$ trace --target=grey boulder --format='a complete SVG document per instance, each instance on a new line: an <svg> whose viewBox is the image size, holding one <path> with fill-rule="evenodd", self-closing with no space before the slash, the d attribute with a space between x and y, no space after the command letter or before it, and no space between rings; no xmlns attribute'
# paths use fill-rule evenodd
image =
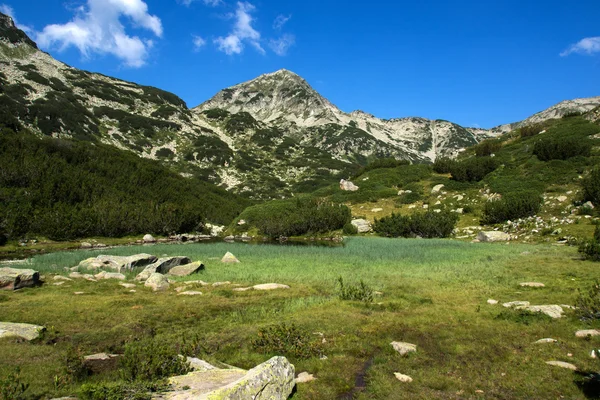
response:
<svg viewBox="0 0 600 400"><path fill-rule="evenodd" d="M41 333L45 331L45 327L36 325L22 323L0 322L0 338L11 337L19 337L30 341L38 338Z"/></svg>
<svg viewBox="0 0 600 400"><path fill-rule="evenodd" d="M154 273L165 274L175 267L182 265L190 264L192 261L188 257L180 256L173 257L168 257L160 258L153 263L146 266L144 270L137 275L135 279L139 281L144 281L150 277L150 275Z"/></svg>
<svg viewBox="0 0 600 400"><path fill-rule="evenodd" d="M23 288L36 286L41 284L39 272L31 269L19 269L6 267L4 268L0 268L0 289L7 290L14 290Z"/></svg>

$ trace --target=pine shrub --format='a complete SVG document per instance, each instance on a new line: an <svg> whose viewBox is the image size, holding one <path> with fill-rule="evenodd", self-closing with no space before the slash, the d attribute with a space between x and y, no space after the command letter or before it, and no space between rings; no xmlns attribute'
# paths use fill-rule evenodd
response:
<svg viewBox="0 0 600 400"><path fill-rule="evenodd" d="M481 222L483 224L494 224L535 215L540 209L542 203L542 199L539 193L531 191L523 191L506 195L501 199L487 202L484 207Z"/></svg>

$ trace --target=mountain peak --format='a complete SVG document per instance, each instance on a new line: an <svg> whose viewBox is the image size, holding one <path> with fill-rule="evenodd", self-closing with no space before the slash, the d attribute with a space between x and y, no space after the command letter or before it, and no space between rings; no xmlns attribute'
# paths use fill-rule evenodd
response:
<svg viewBox="0 0 600 400"><path fill-rule="evenodd" d="M28 37L26 33L15 26L13 18L6 14L0 13L0 40L7 41L12 44L15 45L24 43L36 49L37 49L36 43Z"/></svg>

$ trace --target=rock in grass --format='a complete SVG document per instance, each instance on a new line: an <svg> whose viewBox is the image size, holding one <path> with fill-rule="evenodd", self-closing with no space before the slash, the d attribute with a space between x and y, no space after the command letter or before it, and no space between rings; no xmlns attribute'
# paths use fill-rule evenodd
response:
<svg viewBox="0 0 600 400"><path fill-rule="evenodd" d="M186 291L178 294L179 295L193 296L198 295L202 295L202 292L196 291Z"/></svg>
<svg viewBox="0 0 600 400"><path fill-rule="evenodd" d="M153 291L163 291L168 289L170 285L166 276L159 273L152 273L145 282L144 286L149 287L153 289Z"/></svg>
<svg viewBox="0 0 600 400"><path fill-rule="evenodd" d="M439 184L437 185L436 185L432 188L431 193L434 194L439 193L441 190L445 185L443 184Z"/></svg>
<svg viewBox="0 0 600 400"><path fill-rule="evenodd" d="M297 384L298 383L305 383L310 382L316 379L313 374L310 374L306 372L302 372L300 373L299 373L295 380Z"/></svg>
<svg viewBox="0 0 600 400"><path fill-rule="evenodd" d="M96 373L100 373L115 370L118 368L118 362L121 355L117 354L98 353L96 354L85 356L83 362L83 366L90 370L91 372Z"/></svg>
<svg viewBox="0 0 600 400"><path fill-rule="evenodd" d="M510 235L506 233L498 231L480 231L477 236L477 239L481 242L490 242L509 241L510 239Z"/></svg>
<svg viewBox="0 0 600 400"><path fill-rule="evenodd" d="M156 240L151 234L147 234L145 235L144 235L142 240L143 240L144 243L155 243L156 241Z"/></svg>
<svg viewBox="0 0 600 400"><path fill-rule="evenodd" d="M78 266L79 269L88 270L99 270L106 269L120 272L123 270L129 271L135 268L143 267L155 262L158 259L152 255L144 253L130 256L121 256L101 255L81 261Z"/></svg>
<svg viewBox="0 0 600 400"><path fill-rule="evenodd" d="M400 382L409 383L413 381L413 380L410 376L395 372L394 375L398 381L399 380Z"/></svg>
<svg viewBox="0 0 600 400"><path fill-rule="evenodd" d="M579 369L574 365L570 363L559 361L547 361L546 364L553 366L554 366L571 370L576 371Z"/></svg>
<svg viewBox="0 0 600 400"><path fill-rule="evenodd" d="M58 281L72 281L72 279L61 275L57 275L53 277L53 280Z"/></svg>
<svg viewBox="0 0 600 400"><path fill-rule="evenodd" d="M526 307L530 305L530 302L526 301L513 301L511 302L503 303L503 307L509 308L514 307Z"/></svg>
<svg viewBox="0 0 600 400"><path fill-rule="evenodd" d="M353 182L342 179L340 181L340 189L344 191L355 191L359 190L359 187L354 184Z"/></svg>
<svg viewBox="0 0 600 400"><path fill-rule="evenodd" d="M266 284L260 284L253 286L254 291L255 290L261 290L263 291L281 289L287 289L291 288L287 285L275 283L268 283Z"/></svg>
<svg viewBox="0 0 600 400"><path fill-rule="evenodd" d="M126 276L120 273L112 273L104 271L100 273L95 275L96 280L97 279L106 279L104 280L111 279L115 279L122 280L122 281L126 280Z"/></svg>
<svg viewBox="0 0 600 400"><path fill-rule="evenodd" d="M538 288L540 287L544 287L546 286L542 283L538 282L523 282L519 284L522 287L534 287Z"/></svg>
<svg viewBox="0 0 600 400"><path fill-rule="evenodd" d="M135 279L139 281L144 281L149 278L151 274L156 273L165 274L169 272L172 268L182 265L190 264L192 261L188 257L180 256L176 256L174 257L166 257L160 258L153 263L145 267L143 271L138 274Z"/></svg>
<svg viewBox="0 0 600 400"><path fill-rule="evenodd" d="M575 333L576 337L584 338L587 337L596 336L600 336L600 330L593 329L590 329L586 330L580 330Z"/></svg>
<svg viewBox="0 0 600 400"><path fill-rule="evenodd" d="M561 306L555 305L536 305L532 306L516 307L516 309L521 309L532 312L537 312L542 313L554 319L561 318L564 311Z"/></svg>
<svg viewBox="0 0 600 400"><path fill-rule="evenodd" d="M417 350L417 346L413 344L404 342L392 342L390 343L394 350L396 351L401 355L405 355L412 352L416 352Z"/></svg>
<svg viewBox="0 0 600 400"><path fill-rule="evenodd" d="M218 368L203 360L196 358L190 357L186 357L186 360L189 364L193 371L203 371L214 370L218 369Z"/></svg>
<svg viewBox="0 0 600 400"><path fill-rule="evenodd" d="M189 264L181 265L174 267L168 272L169 275L178 276L188 276L198 272L205 268L201 261L190 263Z"/></svg>
<svg viewBox="0 0 600 400"><path fill-rule="evenodd" d="M33 340L39 337L42 332L45 331L45 327L36 325L22 323L0 322L0 338L13 337L19 337L25 339L29 341Z"/></svg>
<svg viewBox="0 0 600 400"><path fill-rule="evenodd" d="M498 301L493 299L489 299L488 298L487 303L491 305L495 305L498 304Z"/></svg>
<svg viewBox="0 0 600 400"><path fill-rule="evenodd" d="M540 339L533 343L538 344L555 343L557 342L557 340L552 338L542 338L544 339Z"/></svg>
<svg viewBox="0 0 600 400"><path fill-rule="evenodd" d="M131 289L136 287L136 285L135 284L127 283L119 283L119 285L125 287L123 288Z"/></svg>
<svg viewBox="0 0 600 400"><path fill-rule="evenodd" d="M240 263L240 262L231 252L227 252L223 257L221 260L222 263Z"/></svg>
<svg viewBox="0 0 600 400"><path fill-rule="evenodd" d="M368 220L362 219L355 219L351 221L351 224L356 227L358 233L366 233L372 231L372 227Z"/></svg>
<svg viewBox="0 0 600 400"><path fill-rule="evenodd" d="M0 289L5 290L15 290L27 287L33 287L41 284L39 272L32 269L20 269L5 267L0 269Z"/></svg>

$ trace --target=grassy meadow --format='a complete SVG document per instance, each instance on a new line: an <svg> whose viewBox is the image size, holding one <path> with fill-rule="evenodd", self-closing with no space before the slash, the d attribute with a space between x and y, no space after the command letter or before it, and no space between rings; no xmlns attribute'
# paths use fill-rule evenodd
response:
<svg viewBox="0 0 600 400"><path fill-rule="evenodd" d="M32 258L22 266L36 269L47 277L43 287L0 293L0 321L34 323L49 328L43 339L31 344L10 338L0 341L0 377L20 368L22 381L31 384L25 394L30 398L49 398L75 394L82 382L70 378L66 367L68 354L120 353L128 342L149 338L181 348L208 361L250 368L274 356L252 346L261 328L283 323L292 324L313 336L318 353L308 359L286 354L298 372L306 371L315 375L316 381L299 384L293 399L532 399L584 399L587 395L577 386L578 373L544 364L551 359L573 363L582 371L598 371L598 361L590 358L591 349L600 348L600 338L582 339L574 337L577 329L600 328L599 322L583 323L568 309L563 318L555 320L539 314L529 314L486 303L489 297L503 302L525 299L533 304L574 304L579 288L588 289L598 276L598 264L580 260L576 248L545 245L469 243L449 240L390 239L357 237L347 239L344 247L292 246L211 243L122 247L100 251L57 252ZM55 287L52 274L66 274L64 269L97 254L129 255L143 252L158 255L183 255L205 262L205 271L172 284L169 291L155 293L139 284L134 293L112 281L90 282L78 279ZM372 303L340 300L336 283L341 276L348 285L362 280L376 292ZM174 289L187 280L199 280L211 283L228 281L232 284L217 287L189 285L203 296L179 296ZM287 290L234 292L233 287L274 282L292 286ZM417 344L418 352L402 358L389 345L393 340ZM220 259L228 250L238 257L240 264L221 264ZM114 379L114 372L85 378L88 383ZM519 282L542 281L546 288L522 288ZM394 371L413 377L413 383L401 383L394 378ZM540 338L555 338L556 344L532 344Z"/></svg>

